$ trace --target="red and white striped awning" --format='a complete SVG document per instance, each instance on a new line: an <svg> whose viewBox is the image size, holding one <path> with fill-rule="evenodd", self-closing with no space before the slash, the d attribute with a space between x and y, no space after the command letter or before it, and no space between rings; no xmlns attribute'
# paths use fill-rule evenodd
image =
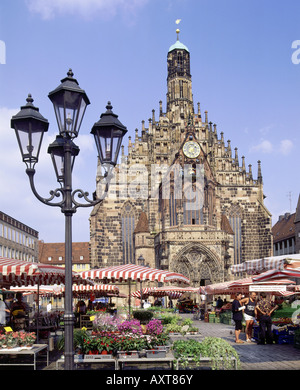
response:
<svg viewBox="0 0 300 390"><path fill-rule="evenodd" d="M40 292L39 293L39 295L59 295L62 291L62 286L47 286L43 285L38 287L37 285L33 286L24 286L12 287L8 290L6 291L11 292L9 291L16 292L21 292L24 294L22 295L27 295Z"/></svg>
<svg viewBox="0 0 300 390"><path fill-rule="evenodd" d="M90 292L97 293L102 293L104 294L109 293L113 293L117 295L119 293L119 289L118 286L113 285L109 284L103 284L89 285L85 285L79 284L81 285L73 285L72 288L73 292L80 293L92 293ZM65 289L63 286L62 290L64 293Z"/></svg>
<svg viewBox="0 0 300 390"><path fill-rule="evenodd" d="M285 264L286 264L291 260L296 260L300 261L300 254L295 254L293 255L286 255L269 257L257 259L246 261L240 264L232 265L230 269L233 274L244 272L250 274L256 274L274 269L279 270L283 269Z"/></svg>
<svg viewBox="0 0 300 390"><path fill-rule="evenodd" d="M294 260L290 260L282 269L273 269L262 274L253 277L254 282L262 282L273 279L277 279L289 277L298 278L300 278L300 258L298 261Z"/></svg>
<svg viewBox="0 0 300 390"><path fill-rule="evenodd" d="M100 269L94 269L86 271L80 273L81 277L85 279L91 279L97 281L101 281L105 282L112 281L120 281L120 282L129 280L134 281L154 281L167 283L168 282L181 284L185 284L189 285L190 281L188 278L181 274L173 272L150 268L137 265L133 264L125 264L127 265L114 266L106 268Z"/></svg>
<svg viewBox="0 0 300 390"><path fill-rule="evenodd" d="M265 284L263 281L259 282L254 281L254 277L250 277L248 278L240 279L232 282L229 286L229 287L233 287L246 286L263 284L272 285L290 285L295 284L295 281L290 280L286 278L282 278L276 279L267 280ZM265 274L260 274L262 275L266 274L264 273Z"/></svg>
<svg viewBox="0 0 300 390"><path fill-rule="evenodd" d="M226 281L228 282L223 282L209 285L205 286L205 293L208 295L224 294L228 294L229 295L239 291L243 293L249 292L248 291L249 286L230 286L232 283L232 281Z"/></svg>
<svg viewBox="0 0 300 390"><path fill-rule="evenodd" d="M254 281L255 277L250 277L246 278L240 279L233 281L229 281L221 283L209 285L205 286L205 290L207 295L226 294L233 294L237 292L248 293L250 285L257 285L261 284L272 285L290 285L295 284L295 282L286 278L282 278L274 280L270 280L264 281L260 283Z"/></svg>
<svg viewBox="0 0 300 390"><path fill-rule="evenodd" d="M1 257L0 258L0 286L26 286L31 285L33 286L38 284L43 285L64 284L65 280L65 268L41 263L35 263ZM73 283L92 284L90 281L85 280L77 273L73 273Z"/></svg>
<svg viewBox="0 0 300 390"><path fill-rule="evenodd" d="M196 288L192 287L181 287L171 286L167 286L165 287L160 287L146 288L142 289L143 298L150 296L161 297L165 296L169 296L169 297L173 296L173 299L176 296L180 297L183 294L188 292L189 293L199 293L204 294L204 290L200 287ZM140 290L131 293L131 296L138 298L140 298L141 294Z"/></svg>

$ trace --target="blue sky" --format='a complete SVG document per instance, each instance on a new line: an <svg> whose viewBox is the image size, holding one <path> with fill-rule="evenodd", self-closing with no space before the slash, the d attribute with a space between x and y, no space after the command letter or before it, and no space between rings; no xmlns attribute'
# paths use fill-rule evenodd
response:
<svg viewBox="0 0 300 390"><path fill-rule="evenodd" d="M24 103L28 93L32 94L35 104L51 124L44 142L40 160L36 168L36 186L41 195L47 197L50 190L57 187L50 157L46 152L48 146L55 138L57 127L53 109L47 94L57 86L71 67L79 84L86 92L91 102L88 108L76 143L81 150L74 167L73 187L93 192L95 188L96 162L96 151L90 129L104 111L108 99L112 102L114 112L128 129L128 135L134 136L135 128L141 129L141 121L150 118L154 109L158 112L161 99L165 111L166 103L167 51L176 40L176 19L180 18L180 40L190 49L194 104L201 102L201 111L208 110L208 120L217 124L218 134L223 131L226 142L230 138L232 147L237 147L240 160L244 154L246 165L251 164L255 179L257 174L257 161L261 159L264 184L265 204L273 216L273 225L281 214L295 210L299 194L300 139L299 135L300 81L300 64L293 63L292 56L296 49L291 47L293 42L300 39L300 3L296 0L276 1L264 0L133 0L2 0L0 6L0 40L5 43L5 63L0 64L0 183L0 209L39 231L40 238L47 242L64 242L64 221L60 210L43 205L32 194L10 122L11 116L17 112ZM73 218L73 241L89 241L89 209L79 209ZM126 147L129 136L123 141Z"/></svg>

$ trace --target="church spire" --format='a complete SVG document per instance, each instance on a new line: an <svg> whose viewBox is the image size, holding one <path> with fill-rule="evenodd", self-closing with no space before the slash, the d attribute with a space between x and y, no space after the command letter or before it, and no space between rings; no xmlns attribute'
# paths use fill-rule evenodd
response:
<svg viewBox="0 0 300 390"><path fill-rule="evenodd" d="M167 67L168 71L167 84L168 88L167 95L167 113L175 114L176 120L187 119L190 113L192 115L194 114L190 65L190 54L188 49L184 44L180 42L179 37L180 29L176 29L177 38L176 42L171 46L170 46L167 57ZM176 22L178 24L179 18Z"/></svg>

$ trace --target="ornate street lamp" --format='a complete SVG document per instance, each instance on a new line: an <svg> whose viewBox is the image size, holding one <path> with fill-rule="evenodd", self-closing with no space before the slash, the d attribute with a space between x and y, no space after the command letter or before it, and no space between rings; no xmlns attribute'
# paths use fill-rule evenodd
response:
<svg viewBox="0 0 300 390"><path fill-rule="evenodd" d="M67 77L61 80L61 84L56 89L49 93L48 97L52 101L54 108L59 129L60 134L64 136L66 135L71 138L77 137L79 132L82 121L87 105L90 104L89 100L84 90L79 87L77 80L73 78L73 73L71 69L68 70Z"/></svg>
<svg viewBox="0 0 300 390"><path fill-rule="evenodd" d="M33 100L31 95L29 94L26 100L27 104L21 107L21 111L13 117L12 116L11 125L15 130L16 135L19 146L22 156L23 161L25 162L28 169L32 169L38 161L39 154L44 133L48 131L49 124L47 120L39 113L39 109L33 105Z"/></svg>
<svg viewBox="0 0 300 390"><path fill-rule="evenodd" d="M72 171L75 159L79 153L79 149L73 141L78 135L86 107L90 102L85 92L79 86L77 81L73 77L73 73L70 68L67 77L61 80L61 84L53 91L49 93L49 97L53 104L59 129L59 133L53 143L49 145L48 150L52 160L57 179L61 187L50 192L50 198L44 198L37 193L34 182L35 164L37 163L43 135L48 129L49 123L39 112L38 108L34 107L32 97L28 94L27 104L21 107L21 111L11 118L11 127L15 130L23 161L26 163L26 172L29 178L31 188L35 196L43 203L50 206L60 207L65 216L65 312L64 316L65 332L65 369L70 370L74 369L74 356L73 333L74 317L72 299L72 217L78 207L89 207L94 206L103 200L104 198L89 200L89 193L80 189L72 190ZM123 137L128 130L117 119L117 115L112 113L112 108L109 101L106 113L101 115L100 121L95 124L91 132L95 137L97 149L101 163L105 163L115 167ZM86 203L80 203L75 196L85 199ZM61 197L61 201L53 202L55 197ZM108 159L102 159L104 155Z"/></svg>

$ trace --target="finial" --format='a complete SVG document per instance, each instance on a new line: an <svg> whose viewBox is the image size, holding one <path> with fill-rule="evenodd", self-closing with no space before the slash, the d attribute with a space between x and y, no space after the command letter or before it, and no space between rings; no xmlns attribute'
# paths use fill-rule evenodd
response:
<svg viewBox="0 0 300 390"><path fill-rule="evenodd" d="M28 105L32 105L33 101L34 101L31 94L29 92L27 99L26 98L27 104Z"/></svg>
<svg viewBox="0 0 300 390"><path fill-rule="evenodd" d="M74 73L73 72L71 68L69 68L69 70L67 74L68 77L73 78Z"/></svg>
<svg viewBox="0 0 300 390"><path fill-rule="evenodd" d="M258 161L258 175L257 177L258 183L262 183L263 182L262 177L261 165L261 161L259 159Z"/></svg>
<svg viewBox="0 0 300 390"><path fill-rule="evenodd" d="M110 101L108 101L106 108L107 110L111 111L113 107L112 106Z"/></svg>

